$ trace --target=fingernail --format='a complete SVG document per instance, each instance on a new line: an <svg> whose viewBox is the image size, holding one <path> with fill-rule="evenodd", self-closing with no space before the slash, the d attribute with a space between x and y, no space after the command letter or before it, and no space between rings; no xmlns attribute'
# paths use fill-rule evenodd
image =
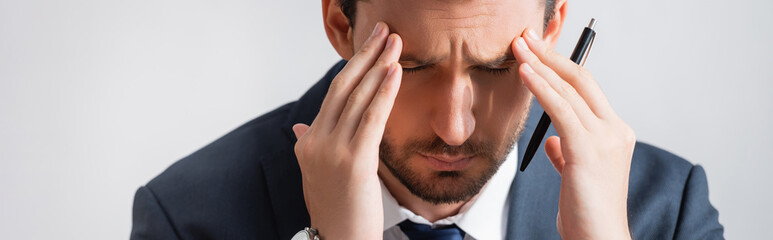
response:
<svg viewBox="0 0 773 240"><path fill-rule="evenodd" d="M528 29L527 32L527 37L528 37L533 40L538 40L542 39L537 35L537 33L531 29Z"/></svg>
<svg viewBox="0 0 773 240"><path fill-rule="evenodd" d="M516 41L516 45L520 48L524 50L528 50L528 47L526 43L525 44L525 40L521 37L519 37Z"/></svg>
<svg viewBox="0 0 773 240"><path fill-rule="evenodd" d="M375 26L371 36L373 36L377 35L382 31L383 27L381 22L377 22Z"/></svg>
<svg viewBox="0 0 773 240"><path fill-rule="evenodd" d="M391 35L389 37L388 35L387 45L386 43L385 49L391 49L391 48L395 41L395 36Z"/></svg>
<svg viewBox="0 0 773 240"><path fill-rule="evenodd" d="M524 70L528 73L532 74L535 73L534 71L528 63L523 63L524 67Z"/></svg>

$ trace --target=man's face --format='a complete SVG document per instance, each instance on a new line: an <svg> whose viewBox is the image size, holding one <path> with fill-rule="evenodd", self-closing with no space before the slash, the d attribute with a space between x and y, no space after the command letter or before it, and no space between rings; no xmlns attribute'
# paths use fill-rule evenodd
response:
<svg viewBox="0 0 773 240"><path fill-rule="evenodd" d="M388 122L380 150L381 162L379 173L382 178L396 178L416 196L435 204L465 201L477 194L502 163L520 134L528 112L531 95L518 76L518 67L510 47L513 40L527 27L542 29L544 8L541 0L482 1L396 0L372 0L358 3L355 28L352 33L355 50L359 49L378 20L386 22L392 31L400 35L404 44L400 62L405 69L400 89Z"/></svg>

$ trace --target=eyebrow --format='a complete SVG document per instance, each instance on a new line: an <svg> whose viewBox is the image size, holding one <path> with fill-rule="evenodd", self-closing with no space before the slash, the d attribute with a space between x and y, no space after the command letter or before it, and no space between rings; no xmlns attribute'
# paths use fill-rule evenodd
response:
<svg viewBox="0 0 773 240"><path fill-rule="evenodd" d="M403 53L400 57L399 61L405 63L405 62L418 65L418 66L433 65L446 59L444 58L446 57L439 57L421 58L417 56L410 54Z"/></svg>
<svg viewBox="0 0 773 240"><path fill-rule="evenodd" d="M516 61L515 57L513 56L511 52L507 52L502 55L492 60L467 59L469 60L466 61L474 63L473 64L473 65L486 67L489 68L497 68L502 66L502 65L511 63Z"/></svg>
<svg viewBox="0 0 773 240"><path fill-rule="evenodd" d="M464 60L474 66L484 67L489 68L497 68L502 67L502 65L517 61L511 52L505 52L500 56L490 60L483 59L479 59L471 58L466 56ZM414 64L420 66L429 66L434 65L444 60L447 57L437 57L423 58L407 53L403 53L400 58L399 61L403 63L407 63Z"/></svg>

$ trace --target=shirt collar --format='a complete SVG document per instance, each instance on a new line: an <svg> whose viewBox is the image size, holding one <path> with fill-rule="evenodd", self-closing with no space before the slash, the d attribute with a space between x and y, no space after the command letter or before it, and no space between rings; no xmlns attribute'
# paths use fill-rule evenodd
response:
<svg viewBox="0 0 773 240"><path fill-rule="evenodd" d="M474 196L471 200L464 204L457 215L451 216L432 223L404 207L400 206L382 182L381 183L383 210L384 208L384 230L394 227L401 222L407 219L417 223L432 225L448 225L455 224L470 236L476 239L503 239L506 231L509 200L508 198L511 185L516 173L517 163L517 145L514 145L510 153L494 175L484 187L478 195Z"/></svg>

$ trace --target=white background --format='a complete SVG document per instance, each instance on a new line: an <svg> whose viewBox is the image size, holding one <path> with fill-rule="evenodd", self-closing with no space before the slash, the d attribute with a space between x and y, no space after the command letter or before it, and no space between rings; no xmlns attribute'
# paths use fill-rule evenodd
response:
<svg viewBox="0 0 773 240"><path fill-rule="evenodd" d="M128 1L98 0L0 0L0 239L128 239L134 191L176 161L245 122L299 96L339 59L323 34L319 1L265 1L142 0ZM773 2L745 0L729 1L703 0L570 0L570 12L557 50L568 56L581 30L591 17L598 18L598 37L586 67L592 71L620 116L634 128L640 140L660 146L705 167L709 178L711 202L720 210L720 220L729 239L757 239L767 235L772 224L770 200L773 190L768 176L773 152L773 74L771 68L773 49Z"/></svg>

